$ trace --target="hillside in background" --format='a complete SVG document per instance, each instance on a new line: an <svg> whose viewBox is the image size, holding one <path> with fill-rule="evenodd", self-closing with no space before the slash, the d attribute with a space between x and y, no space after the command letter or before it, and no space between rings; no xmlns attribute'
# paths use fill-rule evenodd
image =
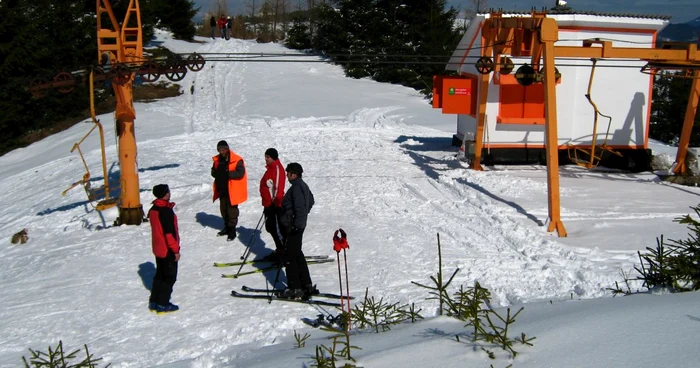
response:
<svg viewBox="0 0 700 368"><path fill-rule="evenodd" d="M700 16L691 21L683 23L671 23L659 33L659 41L688 42L693 42L698 43L700 38Z"/></svg>

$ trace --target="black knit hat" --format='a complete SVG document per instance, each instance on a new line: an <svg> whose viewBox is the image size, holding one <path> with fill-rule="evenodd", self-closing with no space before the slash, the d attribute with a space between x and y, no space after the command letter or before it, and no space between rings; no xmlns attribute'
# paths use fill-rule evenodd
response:
<svg viewBox="0 0 700 368"><path fill-rule="evenodd" d="M294 162L287 165L286 170L287 172L294 173L298 175L302 175L303 171L303 169L301 165L298 163Z"/></svg>
<svg viewBox="0 0 700 368"><path fill-rule="evenodd" d="M154 186L152 191L155 197L160 199L164 197L166 194L170 192L169 188L167 184L159 184L155 186Z"/></svg>
<svg viewBox="0 0 700 368"><path fill-rule="evenodd" d="M229 148L227 147L229 147L226 141L224 140L222 140L217 143L217 150L223 147Z"/></svg>
<svg viewBox="0 0 700 368"><path fill-rule="evenodd" d="M265 155L270 157L271 159L276 160L278 159L278 151L274 148L269 148L265 151Z"/></svg>

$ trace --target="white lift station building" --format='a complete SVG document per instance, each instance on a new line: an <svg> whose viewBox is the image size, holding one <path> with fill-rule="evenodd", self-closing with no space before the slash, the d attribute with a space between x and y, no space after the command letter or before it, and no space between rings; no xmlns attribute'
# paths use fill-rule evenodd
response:
<svg viewBox="0 0 700 368"><path fill-rule="evenodd" d="M595 165L602 165L637 171L647 170L651 161L648 143L654 75L644 70L645 61L627 59L555 58L555 64L560 77L556 83L558 143L561 163L589 160L587 156L595 155ZM513 57L506 55L499 62L502 71L491 73L487 96L482 156L486 164L493 163L545 163L545 97L543 83L533 83L525 87L515 79L522 66L531 62L530 57ZM482 38L482 25L491 14L480 14L471 22L445 69L456 73L461 84L456 88L447 85L450 77L436 77L433 107L442 108L444 113L457 114L457 130L452 143L465 147L467 154L472 150L476 132L479 79L484 67L477 62L483 55L486 39ZM545 15L555 20L559 28L557 46L581 46L584 40L612 41L613 47L656 48L656 36L669 22L670 17L571 11L559 12L554 11ZM502 17L527 17L530 13L504 13Z"/></svg>

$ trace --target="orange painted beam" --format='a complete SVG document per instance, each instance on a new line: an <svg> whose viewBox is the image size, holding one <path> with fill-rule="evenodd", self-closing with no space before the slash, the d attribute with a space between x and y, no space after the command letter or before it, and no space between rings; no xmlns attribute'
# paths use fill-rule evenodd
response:
<svg viewBox="0 0 700 368"><path fill-rule="evenodd" d="M685 117L678 148L673 173L683 175L687 173L686 157L692 131L700 97L700 70L695 70L692 75L693 79L690 92L690 96L688 100Z"/></svg>
<svg viewBox="0 0 700 368"><path fill-rule="evenodd" d="M478 102L476 114L477 119L476 123L475 140L475 156L470 166L472 169L482 171L481 161L483 146L484 129L486 117L486 108L488 100L488 94L490 74L481 74L479 79ZM486 46L482 50L482 55L489 55L494 51L491 45L495 44L491 40L485 39L482 35L482 46Z"/></svg>
<svg viewBox="0 0 700 368"><path fill-rule="evenodd" d="M140 201L140 196L137 157L137 146L135 136L135 110L133 104L133 82L135 73L131 73L130 77L126 83L120 84L113 82L112 86L117 100L115 113L116 127L118 139L118 151L120 170L120 181L119 216L116 224L139 225L143 220L143 210ZM96 0L97 7L98 63L102 63L101 57L103 53L108 53L111 67L116 63L141 62L143 57L139 0L130 0L124 20L121 25L117 22L111 7L109 0ZM111 28L103 27L101 19L105 12L111 23Z"/></svg>
<svg viewBox="0 0 700 368"><path fill-rule="evenodd" d="M600 45L600 47L585 43L585 40L583 46L554 46L555 57L605 58L628 59L636 59L646 61L655 61L673 63L679 63L688 62L687 65L695 65L700 66L700 53L698 52L696 44L689 44L687 49L663 49L641 48L613 47L611 41L600 41L595 43Z"/></svg>
<svg viewBox="0 0 700 368"><path fill-rule="evenodd" d="M552 233L555 229L560 237L566 237L567 233L561 219L560 210L560 196L559 175L557 113L556 84L554 53L554 41L556 41L558 30L543 27L542 33L544 66L545 104L545 140L547 164L548 211L548 231Z"/></svg>

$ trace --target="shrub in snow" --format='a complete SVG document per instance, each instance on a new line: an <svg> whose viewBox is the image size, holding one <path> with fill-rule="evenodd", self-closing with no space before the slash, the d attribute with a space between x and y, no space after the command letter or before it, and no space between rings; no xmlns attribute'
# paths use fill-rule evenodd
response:
<svg viewBox="0 0 700 368"><path fill-rule="evenodd" d="M430 276L435 286L428 286L415 282L411 283L429 289L433 296L427 299L438 299L440 304L439 314L442 315L444 309L447 315L454 317L460 320L469 322L464 326L473 328L472 341L484 341L488 343L495 344L511 354L513 358L519 353L513 349L513 344L517 342L531 346L535 337L528 338L523 332L519 337L513 338L509 337L509 329L517 317L524 308L520 308L516 313L511 315L511 309L507 308L505 318L490 307L490 292L475 281L475 286L465 289L462 285L452 298L446 290L459 270L458 267L447 282L443 282L442 262L440 238L438 233L437 237L438 245L438 260L439 266L437 276ZM495 354L482 347L491 359L495 359Z"/></svg>
<svg viewBox="0 0 700 368"><path fill-rule="evenodd" d="M25 368L34 367L65 368L94 368L98 367L97 363L103 359L101 358L95 358L89 353L87 345L84 345L85 353L85 358L77 362L73 362L80 350L79 349L67 354L63 349L62 341L59 342L55 349L48 347L48 352L41 352L43 351L29 349L31 356L28 361L26 357L22 357Z"/></svg>
<svg viewBox="0 0 700 368"><path fill-rule="evenodd" d="M700 222L688 215L675 218L674 222L687 225L690 231L688 239L682 240L673 240L665 241L663 235L657 238L657 246L653 248L647 247L647 252L643 254L639 251L640 265L634 268L640 275L635 279L643 281L643 286L652 291L658 292L663 291L679 292L700 290ZM615 294L632 294L629 285L626 291L621 290L618 286L610 289ZM694 210L696 217L700 217L700 206L690 207Z"/></svg>

